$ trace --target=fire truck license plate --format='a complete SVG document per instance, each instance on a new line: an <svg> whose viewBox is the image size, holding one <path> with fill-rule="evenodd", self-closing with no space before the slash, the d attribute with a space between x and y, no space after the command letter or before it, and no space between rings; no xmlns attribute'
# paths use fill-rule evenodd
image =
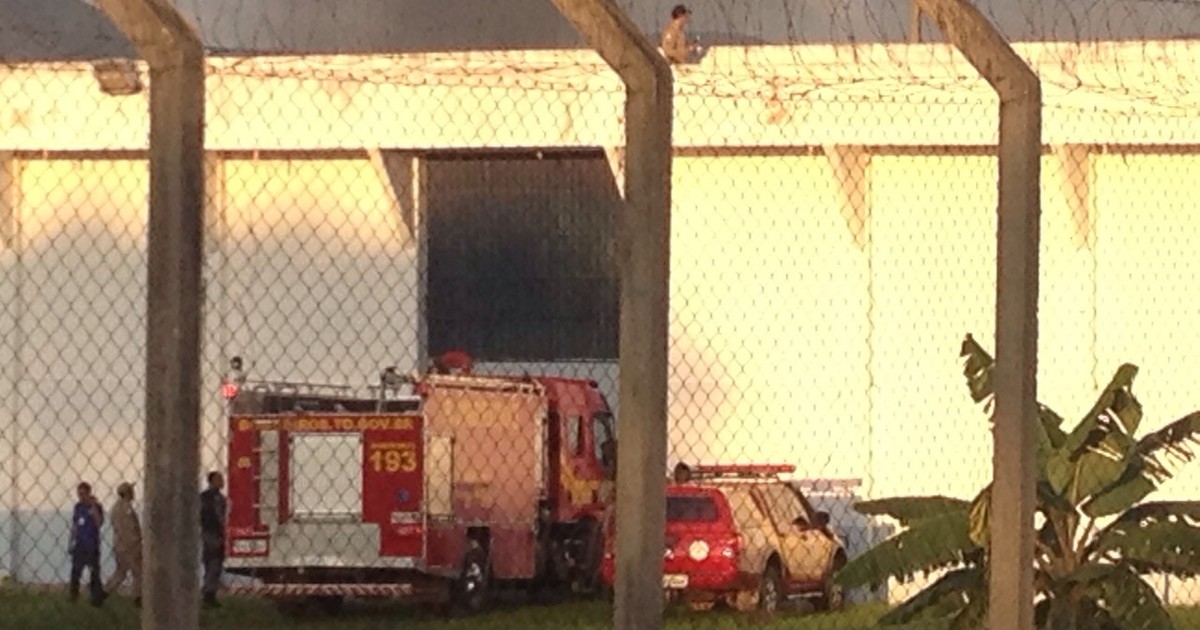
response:
<svg viewBox="0 0 1200 630"><path fill-rule="evenodd" d="M685 574L668 574L663 576L663 588L668 589L687 589L689 582L689 577Z"/></svg>

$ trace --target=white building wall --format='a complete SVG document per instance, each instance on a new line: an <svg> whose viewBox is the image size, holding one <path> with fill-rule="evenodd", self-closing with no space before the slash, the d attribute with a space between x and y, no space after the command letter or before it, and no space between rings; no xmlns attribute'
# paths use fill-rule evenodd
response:
<svg viewBox="0 0 1200 630"><path fill-rule="evenodd" d="M990 349L994 287L994 159L975 155L876 155L871 160L869 238L861 248L840 211L833 170L824 155L713 154L675 160L670 427L672 460L790 461L801 476L864 478L867 496L938 493L969 497L985 483L992 465L986 416L967 396L957 355L963 333L972 332ZM242 354L258 377L365 383L385 364L415 368L420 354L415 245L369 160L307 157L225 159L217 241L209 243L206 366L206 465L220 466L217 380L228 356ZM137 160L48 158L20 160L21 286L13 247L0 251L4 274L6 345L17 349L22 440L20 490L23 509L58 511L79 475L106 489L140 474L146 172ZM1198 343L1185 329L1197 308L1187 290L1198 271L1188 248L1200 227L1186 211L1198 191L1182 174L1197 167L1195 156L1093 155L1088 198L1097 213L1094 250L1080 241L1080 222L1058 182L1060 163L1047 155L1044 194L1040 397L1072 421L1085 410L1120 360L1143 366L1136 390L1146 406L1149 430L1199 405L1191 394ZM529 369L596 378L617 406L615 365L583 362L567 366L484 366L491 370ZM1200 489L1198 472L1191 469L1164 489L1164 497L1186 498ZM1175 599L1189 591L1176 583Z"/></svg>

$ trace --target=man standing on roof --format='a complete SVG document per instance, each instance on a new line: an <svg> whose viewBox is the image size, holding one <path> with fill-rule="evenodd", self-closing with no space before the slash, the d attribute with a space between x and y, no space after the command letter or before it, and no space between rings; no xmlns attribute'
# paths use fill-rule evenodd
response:
<svg viewBox="0 0 1200 630"><path fill-rule="evenodd" d="M688 63L695 48L688 43L687 39L686 28L691 12L685 5L679 4L674 7L671 13L671 20L664 28L661 34L660 47L665 57L673 64L681 64Z"/></svg>

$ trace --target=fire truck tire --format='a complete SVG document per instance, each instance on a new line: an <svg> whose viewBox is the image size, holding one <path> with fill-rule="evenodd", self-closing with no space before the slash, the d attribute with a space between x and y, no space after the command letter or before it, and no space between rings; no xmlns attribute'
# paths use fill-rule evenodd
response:
<svg viewBox="0 0 1200 630"><path fill-rule="evenodd" d="M585 520L580 525L579 534L581 543L584 565L575 580L572 590L577 593L590 594L596 594L601 584L600 573L603 557L603 532L599 522L592 520Z"/></svg>
<svg viewBox="0 0 1200 630"><path fill-rule="evenodd" d="M313 602L321 613L328 616L336 616L342 611L344 604L344 598L340 596L324 596L313 598Z"/></svg>
<svg viewBox="0 0 1200 630"><path fill-rule="evenodd" d="M304 601L300 599L288 597L289 598L278 598L274 599L275 606L280 615L286 618L292 618L301 617L305 615L304 606Z"/></svg>
<svg viewBox="0 0 1200 630"><path fill-rule="evenodd" d="M459 616L473 615L485 611L490 603L490 589L491 585L490 572L490 563L486 550L480 546L473 545L464 557L460 575L453 586L452 614Z"/></svg>

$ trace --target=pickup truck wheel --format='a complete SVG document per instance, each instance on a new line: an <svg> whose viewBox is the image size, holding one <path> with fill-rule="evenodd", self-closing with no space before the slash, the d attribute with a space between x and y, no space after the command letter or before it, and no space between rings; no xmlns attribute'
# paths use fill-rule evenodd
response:
<svg viewBox="0 0 1200 630"><path fill-rule="evenodd" d="M758 596L758 609L763 612L774 613L778 610L783 597L782 578L779 568L773 563L767 566L760 582Z"/></svg>
<svg viewBox="0 0 1200 630"><path fill-rule="evenodd" d="M482 547L474 547L465 555L460 575L453 586L453 607L455 612L461 615L468 615L477 614L485 610L490 602L490 565L487 554Z"/></svg>
<svg viewBox="0 0 1200 630"><path fill-rule="evenodd" d="M828 579L824 586L824 592L817 600L816 604L817 610L833 612L840 611L844 606L844 590L842 586L835 583L832 579Z"/></svg>
<svg viewBox="0 0 1200 630"><path fill-rule="evenodd" d="M832 568L823 585L823 592L816 602L815 601L817 610L834 612L842 610L844 606L845 596L843 587L835 582L834 577L839 570L844 566L846 562L843 555L839 554L835 559Z"/></svg>

